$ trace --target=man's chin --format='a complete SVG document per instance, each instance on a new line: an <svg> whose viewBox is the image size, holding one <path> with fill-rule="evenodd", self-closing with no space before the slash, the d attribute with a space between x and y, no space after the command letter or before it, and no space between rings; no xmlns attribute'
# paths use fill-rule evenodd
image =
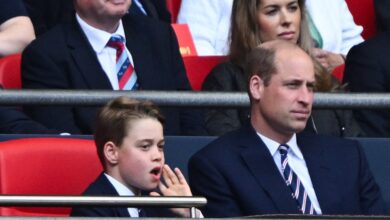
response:
<svg viewBox="0 0 390 220"><path fill-rule="evenodd" d="M292 127L292 131L295 133L298 133L304 130L306 126L306 120L303 124L303 122L297 123Z"/></svg>

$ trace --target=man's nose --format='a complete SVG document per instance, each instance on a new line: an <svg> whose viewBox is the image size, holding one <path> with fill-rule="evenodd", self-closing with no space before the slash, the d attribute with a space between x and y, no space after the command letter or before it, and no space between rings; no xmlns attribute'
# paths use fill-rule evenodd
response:
<svg viewBox="0 0 390 220"><path fill-rule="evenodd" d="M308 86L304 86L300 89L299 96L299 101L304 104L307 105L308 105L312 104L314 95L312 89L307 87Z"/></svg>

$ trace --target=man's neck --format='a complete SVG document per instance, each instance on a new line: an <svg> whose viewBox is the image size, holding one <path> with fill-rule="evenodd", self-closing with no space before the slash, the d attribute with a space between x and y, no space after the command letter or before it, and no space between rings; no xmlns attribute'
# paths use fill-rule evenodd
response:
<svg viewBox="0 0 390 220"><path fill-rule="evenodd" d="M267 123L263 123L263 121L256 120L254 117L251 117L251 124L255 131L272 140L281 144L286 143L291 139L294 134L295 133L287 133L289 134L275 131L274 129L268 126L267 127Z"/></svg>
<svg viewBox="0 0 390 220"><path fill-rule="evenodd" d="M80 14L78 14L81 19L86 23L91 26L97 29L110 33L114 33L118 28L120 20L120 18L100 20L86 18L86 17Z"/></svg>

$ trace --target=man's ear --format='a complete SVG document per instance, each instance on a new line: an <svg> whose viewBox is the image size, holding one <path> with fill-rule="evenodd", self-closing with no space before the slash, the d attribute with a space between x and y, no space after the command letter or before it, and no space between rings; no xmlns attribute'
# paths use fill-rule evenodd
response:
<svg viewBox="0 0 390 220"><path fill-rule="evenodd" d="M264 88L264 82L258 75L254 75L250 78L249 83L249 91L251 95L251 97L255 100L259 100L261 99Z"/></svg>
<svg viewBox="0 0 390 220"><path fill-rule="evenodd" d="M104 146L104 154L105 158L109 164L114 165L116 165L118 162L118 157L119 153L118 151L119 149L113 142L109 141Z"/></svg>

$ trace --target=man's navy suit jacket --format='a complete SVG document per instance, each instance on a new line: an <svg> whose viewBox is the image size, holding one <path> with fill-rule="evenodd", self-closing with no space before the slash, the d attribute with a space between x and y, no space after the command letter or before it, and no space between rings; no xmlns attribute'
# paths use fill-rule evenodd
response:
<svg viewBox="0 0 390 220"><path fill-rule="evenodd" d="M130 217L127 207L73 207L71 212L71 216L79 216L100 217ZM83 195L88 196L119 196L119 195L113 186L109 181L105 175L101 173L94 182L89 185L87 189L83 193ZM143 210L147 213L145 213L147 217L174 217L167 209L163 208L148 208Z"/></svg>
<svg viewBox="0 0 390 220"><path fill-rule="evenodd" d="M62 24L42 35L28 46L23 53L22 60L22 73L23 89L57 89L112 90L110 82L100 64L94 51L76 20L71 23ZM141 90L191 90L179 50L176 37L170 25L141 15L127 15L122 19L127 40L126 45L132 55ZM89 134L93 131L97 108L93 107L76 108L72 107L56 107L33 106L25 108L31 117L50 128L65 132L77 134ZM165 129L165 134L172 135L204 134L201 115L193 110L173 108L164 108L163 112L166 118Z"/></svg>
<svg viewBox="0 0 390 220"><path fill-rule="evenodd" d="M205 196L209 202L202 211L206 217L226 217L268 214L300 214L297 207L297 202L292 198L291 193L279 171L268 149L254 130L251 125L246 125L240 129L226 134L213 142L198 152L190 159L189 168L189 178L191 188L195 196ZM311 180L323 214L383 214L384 208L379 188L374 180L361 147L356 141L310 134L299 134L296 139L302 152L310 175Z"/></svg>

